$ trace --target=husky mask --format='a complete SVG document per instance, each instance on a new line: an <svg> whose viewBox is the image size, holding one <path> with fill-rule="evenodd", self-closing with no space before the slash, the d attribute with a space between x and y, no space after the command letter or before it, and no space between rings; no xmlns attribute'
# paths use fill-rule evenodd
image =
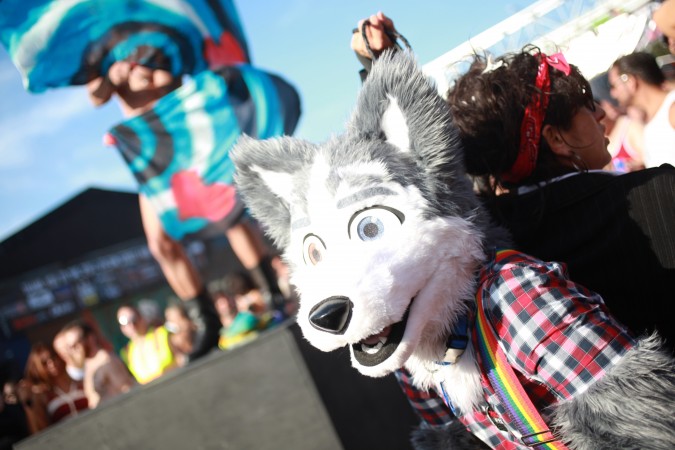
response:
<svg viewBox="0 0 675 450"><path fill-rule="evenodd" d="M349 345L353 365L365 375L382 376L404 366L410 372L416 388L433 392L435 361L451 362L441 375L451 405L486 423L470 424L471 431L487 443L502 433L478 412L486 404L477 362L471 341L460 359L446 343L474 300L477 269L487 261L483 249L504 243L502 235L494 234L464 172L461 150L448 108L409 56L401 53L385 54L377 61L358 98L357 106L345 133L319 146L289 138L261 141L245 138L235 147L232 158L238 168L237 184L253 214L263 223L284 254L300 297L298 322L307 340L324 352ZM569 401L558 402L545 412L570 448L675 448L675 360L659 348L658 338L651 338L630 349L598 382ZM476 448L475 442L465 441L466 426L419 428L418 442L421 447ZM521 449L517 436L505 438ZM597 361L611 357L602 352ZM578 345L572 339L564 345Z"/></svg>
<svg viewBox="0 0 675 450"><path fill-rule="evenodd" d="M465 313L466 299L473 299L475 269L483 258L484 215L463 168L462 151L448 108L409 56L395 53L382 55L363 87L356 108L344 134L320 145L286 137L264 141L242 138L231 156L237 167L237 184L253 214L259 219L284 254L300 297L298 322L306 338L319 349L327 352L349 344L353 366L367 376L382 376L405 365L414 371L415 362L443 359L444 343L458 317Z"/></svg>

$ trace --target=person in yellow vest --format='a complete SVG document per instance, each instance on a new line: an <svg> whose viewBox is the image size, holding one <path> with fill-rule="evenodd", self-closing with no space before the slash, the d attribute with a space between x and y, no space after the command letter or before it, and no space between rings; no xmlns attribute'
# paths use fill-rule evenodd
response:
<svg viewBox="0 0 675 450"><path fill-rule="evenodd" d="M131 340L122 351L121 356L129 370L140 384L145 384L157 378L178 366L174 355L169 344L168 330L163 326L150 326L145 318L139 313L137 308L130 305L124 305L117 310L117 319L123 334Z"/></svg>

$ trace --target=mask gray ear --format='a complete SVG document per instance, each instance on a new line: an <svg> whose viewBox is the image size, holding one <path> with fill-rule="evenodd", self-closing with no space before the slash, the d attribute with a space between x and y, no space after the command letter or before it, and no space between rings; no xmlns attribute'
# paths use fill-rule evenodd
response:
<svg viewBox="0 0 675 450"><path fill-rule="evenodd" d="M416 107L414 103L415 97L419 92L430 88L426 79L419 71L416 63L411 54L401 51L396 52L386 51L373 63L373 69L366 80L359 94L356 107L350 121L349 130L362 140L379 140L387 142L403 152L409 152L412 148L412 134L415 123L411 115Z"/></svg>
<svg viewBox="0 0 675 450"><path fill-rule="evenodd" d="M388 105L383 114L380 121L380 126L385 136L386 141L393 145L403 152L408 152L410 149L410 136L406 118L404 113L400 107L396 98L388 94Z"/></svg>
<svg viewBox="0 0 675 450"><path fill-rule="evenodd" d="M463 159L463 148L448 105L439 95L432 81L422 71L411 54L404 51L385 51L373 64L372 69L359 94L356 107L350 121L349 128L350 138L355 141L380 141L392 144L395 148L411 157L414 165L411 170L424 177L424 182L437 201L446 208L450 205L458 205L457 210L466 211L467 216L476 206L477 202L470 182L466 175Z"/></svg>
<svg viewBox="0 0 675 450"><path fill-rule="evenodd" d="M386 51L373 63L373 67L360 92L355 110L350 121L350 130L361 140L382 140L394 145L398 149L410 154L420 170L441 183L452 183L453 179L466 184L463 162L463 151L456 128L453 124L449 107L439 95L432 81L424 74L412 55L404 51Z"/></svg>
<svg viewBox="0 0 675 450"><path fill-rule="evenodd" d="M257 140L243 135L231 152L231 158L236 167L235 181L239 192L248 208L256 219L260 221L270 236L280 248L285 249L290 242L290 214L293 195L294 180L299 172L311 161L316 147L309 143L288 137L263 140Z"/></svg>

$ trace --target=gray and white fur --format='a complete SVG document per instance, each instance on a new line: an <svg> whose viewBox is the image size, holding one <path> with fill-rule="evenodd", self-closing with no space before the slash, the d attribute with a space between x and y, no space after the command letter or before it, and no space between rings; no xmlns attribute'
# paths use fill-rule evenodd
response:
<svg viewBox="0 0 675 450"><path fill-rule="evenodd" d="M297 320L307 341L323 351L349 346L354 367L365 375L380 377L405 366L420 389L429 389L438 382L434 362L444 359L447 337L474 301L477 270L485 260L487 249L505 242L505 233L492 225L464 171L461 146L448 107L408 53L399 52L380 56L360 93L354 113L344 133L319 145L288 137L260 141L243 137L231 154L237 168L236 183L249 208L283 252L301 299ZM593 387L567 402L558 403L552 411L542 411L571 449L636 448L675 449L675 382L673 357L661 350L655 337L631 350ZM481 400L480 376L471 344L463 356L442 373L450 401L461 410L475 409ZM461 426L452 425L442 429L419 429L413 438L418 448L476 448Z"/></svg>

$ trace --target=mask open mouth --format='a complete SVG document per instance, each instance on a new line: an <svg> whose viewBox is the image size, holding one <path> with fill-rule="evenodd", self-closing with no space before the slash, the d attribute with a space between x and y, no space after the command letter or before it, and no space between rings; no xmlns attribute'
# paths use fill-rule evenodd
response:
<svg viewBox="0 0 675 450"><path fill-rule="evenodd" d="M370 336L355 344L351 345L355 359L360 364L367 367L375 366L383 362L394 353L401 341L404 334L408 318L410 307L409 306L400 322L385 327L381 332Z"/></svg>

